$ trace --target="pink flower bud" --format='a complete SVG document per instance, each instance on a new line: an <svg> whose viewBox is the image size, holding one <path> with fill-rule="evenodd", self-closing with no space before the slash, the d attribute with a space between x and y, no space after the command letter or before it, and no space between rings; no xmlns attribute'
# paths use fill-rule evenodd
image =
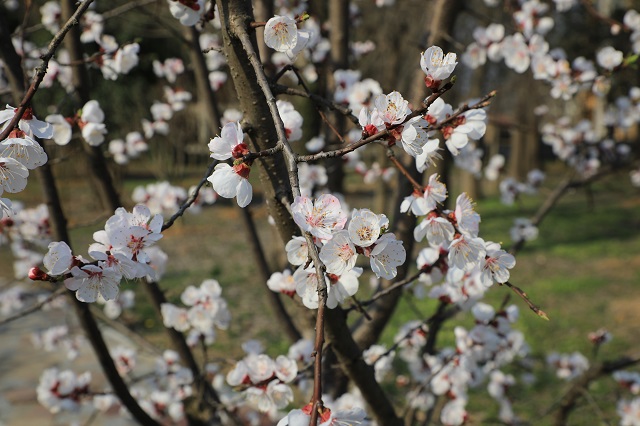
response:
<svg viewBox="0 0 640 426"><path fill-rule="evenodd" d="M38 267L34 267L29 270L28 276L31 280L38 281L48 281L50 276L43 271L39 268Z"/></svg>

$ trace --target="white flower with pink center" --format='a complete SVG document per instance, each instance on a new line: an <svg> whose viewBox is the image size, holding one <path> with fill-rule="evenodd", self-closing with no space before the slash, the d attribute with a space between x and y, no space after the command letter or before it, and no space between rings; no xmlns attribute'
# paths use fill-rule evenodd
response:
<svg viewBox="0 0 640 426"><path fill-rule="evenodd" d="M363 268L355 267L339 275L329 274L330 290L328 293L326 305L328 308L333 309L340 303L352 296L358 291L359 285L358 277L363 273Z"/></svg>
<svg viewBox="0 0 640 426"><path fill-rule="evenodd" d="M439 216L435 213L430 214L415 227L414 232L414 239L419 242L426 237L430 244L436 246L449 243L453 239L455 232L453 225L445 218Z"/></svg>
<svg viewBox="0 0 640 426"><path fill-rule="evenodd" d="M358 255L355 247L352 241L350 240L348 231L342 230L333 234L333 238L326 243L322 248L320 252L320 258L325 265L327 273L335 274L339 276L352 269L355 265Z"/></svg>
<svg viewBox="0 0 640 426"><path fill-rule="evenodd" d="M308 250L307 243L305 238L301 236L295 236L286 244L285 249L287 252L287 258L290 264L297 266L304 264L307 260L308 256Z"/></svg>
<svg viewBox="0 0 640 426"><path fill-rule="evenodd" d="M454 240L450 243L448 259L450 264L461 270L465 270L468 271L474 268L484 257L486 253L484 242L481 238L477 238L458 234Z"/></svg>
<svg viewBox="0 0 640 426"><path fill-rule="evenodd" d="M267 46L279 52L286 52L289 50L293 50L298 42L296 21L293 19L286 16L280 16L276 15L267 21L264 31L264 41Z"/></svg>
<svg viewBox="0 0 640 426"><path fill-rule="evenodd" d="M334 231L343 229L347 219L346 215L342 210L339 199L330 194L322 194L313 204L310 198L301 196L296 197L291 207L293 218L296 223L302 230L310 233L315 237L326 240L330 240Z"/></svg>
<svg viewBox="0 0 640 426"><path fill-rule="evenodd" d="M462 398L457 398L445 404L441 412L440 419L442 423L448 426L458 426L463 424L466 420L468 416L465 408L466 406L466 400Z"/></svg>
<svg viewBox="0 0 640 426"><path fill-rule="evenodd" d="M106 127L104 123L105 115L98 102L94 100L89 101L83 106L80 118L79 125L81 129L82 136L89 145L94 146L98 146L104 142L104 136L107 132Z"/></svg>
<svg viewBox="0 0 640 426"><path fill-rule="evenodd" d="M383 227L388 226L388 220L385 215L378 215L367 209L354 209L351 220L348 226L349 237L354 244L361 247L368 247L372 245L377 241Z"/></svg>
<svg viewBox="0 0 640 426"><path fill-rule="evenodd" d="M245 359L245 364L246 362L249 377L252 383L259 383L269 379L275 375L276 363L268 355L262 354L258 355L250 354Z"/></svg>
<svg viewBox="0 0 640 426"><path fill-rule="evenodd" d="M275 373L278 379L285 383L289 383L293 381L297 376L298 370L297 364L295 360L283 355L279 355L275 361Z"/></svg>
<svg viewBox="0 0 640 426"><path fill-rule="evenodd" d="M118 208L115 213L107 222L105 226L106 235L100 232L94 233L94 238L99 244L90 246L90 250L106 252L104 251L108 250L113 254L119 253L123 254L126 258L131 259L144 265L150 263L150 258L145 249L153 244L162 238L161 230L162 222L162 216L156 214L152 219L149 209L143 205L136 205L131 213L126 212L125 208ZM147 273L150 273L149 268L147 268Z"/></svg>
<svg viewBox="0 0 640 426"><path fill-rule="evenodd" d="M193 26L200 20L204 7L204 0L168 0L169 9L173 17L179 20L182 25L187 26Z"/></svg>
<svg viewBox="0 0 640 426"><path fill-rule="evenodd" d="M139 61L138 55L140 48L139 43L133 43L122 46L118 49L113 59L114 67L118 74L128 74L134 67L138 65Z"/></svg>
<svg viewBox="0 0 640 426"><path fill-rule="evenodd" d="M427 78L434 82L439 82L449 77L454 70L457 64L455 53L447 53L445 56L442 49L437 46L432 46L421 54L420 65ZM429 83L427 87L431 87Z"/></svg>
<svg viewBox="0 0 640 426"><path fill-rule="evenodd" d="M481 270L481 279L483 284L488 287L492 285L494 281L498 283L504 283L508 281L510 276L509 269L512 269L516 263L515 257L501 249L500 243L489 242L485 242L486 253L486 257L482 263Z"/></svg>
<svg viewBox="0 0 640 426"><path fill-rule="evenodd" d="M387 95L382 94L375 97L374 104L375 108L374 113L377 111L378 116L388 125L399 124L403 122L407 115L411 113L411 111L408 107L408 101L404 99L400 93L396 91L394 91Z"/></svg>
<svg viewBox="0 0 640 426"><path fill-rule="evenodd" d="M372 270L378 278L391 279L397 275L397 267L403 265L406 259L406 251L403 246L402 241L396 239L395 234L388 233L381 236L376 242L376 244L370 254L370 265Z"/></svg>
<svg viewBox="0 0 640 426"><path fill-rule="evenodd" d="M239 122L232 122L226 124L222 129L220 135L212 139L208 145L209 149L211 153L210 157L219 160L226 160L232 157L232 150L238 145L243 143L244 134L240 125Z"/></svg>
<svg viewBox="0 0 640 426"><path fill-rule="evenodd" d="M598 51L596 55L596 59L598 64L603 68L609 71L613 70L615 68L621 64L624 58L623 52L619 51L614 48L610 46L606 46Z"/></svg>
<svg viewBox="0 0 640 426"><path fill-rule="evenodd" d="M461 149L467 145L470 139L475 140L479 139L486 133L486 119L487 121L486 111L479 109L473 109L455 118L453 126L447 126L442 130L446 140L446 145L453 155L458 155Z"/></svg>
<svg viewBox="0 0 640 426"><path fill-rule="evenodd" d="M15 159L31 170L45 164L48 158L40 144L30 137L23 131L14 129L6 140L0 142L0 157L9 157Z"/></svg>
<svg viewBox="0 0 640 426"><path fill-rule="evenodd" d="M72 277L65 280L65 285L69 290L76 291L76 298L82 302L91 303L95 302L99 293L105 300L113 300L118 296L119 284L122 277L117 271L111 268L103 268L93 265L86 265L81 268L73 267L71 270Z"/></svg>
<svg viewBox="0 0 640 426"><path fill-rule="evenodd" d="M292 103L282 100L278 100L276 103L279 114L283 122L285 129L287 139L292 142L299 140L302 136L303 116L297 111L296 111Z"/></svg>
<svg viewBox="0 0 640 426"><path fill-rule="evenodd" d="M453 109L451 105L447 103L441 98L437 98L428 108L425 118L428 123L432 125L436 124L446 119L453 113Z"/></svg>
<svg viewBox="0 0 640 426"><path fill-rule="evenodd" d="M296 284L291 271L287 269L282 272L277 272L273 273L267 282L268 288L272 291L282 293L289 296L293 296L296 292Z"/></svg>
<svg viewBox="0 0 640 426"><path fill-rule="evenodd" d="M514 35L506 36L501 44L502 48L502 54L505 60L506 65L518 73L524 73L529 67L531 63L531 57L529 51L529 47L522 33L517 32Z"/></svg>
<svg viewBox="0 0 640 426"><path fill-rule="evenodd" d="M243 162L233 166L223 163L217 165L213 173L207 179L212 185L214 190L223 198L236 198L237 204L242 208L246 207L252 200L252 187L248 180L250 171L250 167Z"/></svg>
<svg viewBox="0 0 640 426"><path fill-rule="evenodd" d="M78 376L70 370L59 371L56 367L44 371L40 377L39 383L37 389L37 401L54 414L63 411L77 411L82 395L89 396L89 384L91 380L91 372L86 372Z"/></svg>
<svg viewBox="0 0 640 426"><path fill-rule="evenodd" d="M0 195L4 191L11 193L16 193L22 191L26 186L29 173L28 169L18 161L12 158L6 157L0 157Z"/></svg>
<svg viewBox="0 0 640 426"><path fill-rule="evenodd" d="M445 185L438 181L438 174L432 174L429 179L429 183L425 186L423 194L416 191L410 196L405 198L401 206L401 212L406 212L410 209L413 214L417 216L422 216L437 208L437 204L442 203L447 197L447 190Z"/></svg>
<svg viewBox="0 0 640 426"><path fill-rule="evenodd" d="M161 306L161 314L163 319L163 323L165 327L169 328L173 328L178 331L183 332L188 331L191 327L188 317L188 311L185 309L174 305L169 303L163 303Z"/></svg>
<svg viewBox="0 0 640 426"><path fill-rule="evenodd" d="M403 125L400 137L402 147L407 153L413 157L416 157L423 153L423 147L429 140L427 131L425 129L430 125L422 117L418 116L411 119Z"/></svg>

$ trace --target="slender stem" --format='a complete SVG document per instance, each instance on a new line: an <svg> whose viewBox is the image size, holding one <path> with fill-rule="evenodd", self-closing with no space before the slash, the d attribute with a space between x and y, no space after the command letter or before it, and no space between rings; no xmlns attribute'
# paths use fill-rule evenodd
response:
<svg viewBox="0 0 640 426"><path fill-rule="evenodd" d="M590 0L581 0L581 2L587 12L596 18L604 22L610 26L616 26L622 29L627 32L631 32L631 28L626 25L625 24L614 19L606 16L601 13L595 8Z"/></svg>
<svg viewBox="0 0 640 426"><path fill-rule="evenodd" d="M547 314L543 311L529 299L527 295L523 290L507 281L507 282L500 284L506 286L512 290L516 294L523 299L530 309L540 317L546 320L549 320Z"/></svg>
<svg viewBox="0 0 640 426"><path fill-rule="evenodd" d="M22 318L40 310L45 305L49 303L56 298L65 293L66 288L59 288L48 296L43 300L15 314L4 319L0 320L0 327L10 323L18 319Z"/></svg>
<svg viewBox="0 0 640 426"><path fill-rule="evenodd" d="M367 306L371 304L375 301L389 294L398 288L402 287L409 284L418 279L422 272L421 270L415 274L403 280L397 282L393 284L385 289L378 292L373 295L369 300L362 302L361 301L362 305Z"/></svg>
<svg viewBox="0 0 640 426"><path fill-rule="evenodd" d="M324 113L319 107L318 104L313 103L317 112L325 123L331 130L338 139L340 144L344 144L344 139L340 133L332 123L328 119ZM310 94L311 92L303 77L295 66L291 66L290 68L295 75L298 79L298 84L301 85L306 93Z"/></svg>
<svg viewBox="0 0 640 426"><path fill-rule="evenodd" d="M208 177L212 174L215 167L218 163L218 160L215 160L210 163L203 177L194 190L190 197L181 205L177 212L172 215L163 225L161 229L163 231L171 227L175 222L179 218L184 215L187 209L194 203L198 196L201 189L206 183Z"/></svg>
<svg viewBox="0 0 640 426"><path fill-rule="evenodd" d="M390 134L390 130L397 128L416 116L423 115L431 104L442 95L453 87L453 82L449 82L432 94L425 102L424 107L408 115L403 122L389 127L389 128L382 130L373 135L350 144L343 148L335 150L322 152L315 154L302 156L298 156L297 161L301 162L305 162L317 160L325 158L332 158L342 156L370 143L386 138ZM462 110L458 111L448 119L443 121L443 123L447 122L463 112L467 110ZM474 107L467 107L468 110Z"/></svg>
<svg viewBox="0 0 640 426"><path fill-rule="evenodd" d="M312 93L308 93L304 91L278 84L272 84L271 87L275 94L283 94L308 98L315 103L324 107L342 114L355 124L359 124L358 119L349 108L316 94Z"/></svg>
<svg viewBox="0 0 640 426"><path fill-rule="evenodd" d="M390 160L396 167L405 177L411 183L415 190L422 193L424 190L423 186L418 182L416 181L402 164L396 157L392 149L388 148L387 152L387 156Z"/></svg>

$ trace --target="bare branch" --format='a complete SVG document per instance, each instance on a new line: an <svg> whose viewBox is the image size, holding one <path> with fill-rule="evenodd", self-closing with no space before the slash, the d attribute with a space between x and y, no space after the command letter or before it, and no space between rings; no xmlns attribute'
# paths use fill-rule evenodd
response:
<svg viewBox="0 0 640 426"><path fill-rule="evenodd" d="M172 215L163 225L161 229L163 231L171 227L175 222L179 218L184 215L187 209L194 203L198 196L201 189L206 183L208 177L212 174L215 167L219 162L218 160L213 160L210 164L207 169L204 176L198 184L195 189L191 195L180 207L177 212Z"/></svg>
<svg viewBox="0 0 640 426"><path fill-rule="evenodd" d="M59 288L48 296L43 300L15 314L4 319L0 320L0 327L10 323L18 319L22 318L31 314L39 311L47 304L59 296L65 293L66 288Z"/></svg>

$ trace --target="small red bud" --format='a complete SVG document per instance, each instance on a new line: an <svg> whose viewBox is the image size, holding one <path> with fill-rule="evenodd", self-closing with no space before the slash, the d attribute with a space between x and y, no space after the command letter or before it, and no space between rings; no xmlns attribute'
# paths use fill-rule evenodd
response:
<svg viewBox="0 0 640 426"><path fill-rule="evenodd" d="M249 154L250 152L247 145L245 143L241 143L233 147L232 152L232 158L237 159L241 158L245 155Z"/></svg>
<svg viewBox="0 0 640 426"><path fill-rule="evenodd" d="M8 138L25 138L26 134L22 130L15 128L17 129L13 129L9 134Z"/></svg>
<svg viewBox="0 0 640 426"><path fill-rule="evenodd" d="M424 80L425 82L426 87L434 91L438 89L442 81L433 79L431 76L426 76Z"/></svg>
<svg viewBox="0 0 640 426"><path fill-rule="evenodd" d="M28 276L31 280L36 281L48 281L50 277L43 271L38 267L34 267L29 270Z"/></svg>
<svg viewBox="0 0 640 426"><path fill-rule="evenodd" d="M378 131L376 127L372 124L369 124L365 126L363 131L363 135L367 137L375 134L379 132Z"/></svg>
<svg viewBox="0 0 640 426"><path fill-rule="evenodd" d="M241 164L234 165L233 168L236 174L237 174L246 179L248 179L249 174L251 170L249 166L244 163L239 163Z"/></svg>
<svg viewBox="0 0 640 426"><path fill-rule="evenodd" d="M26 120L30 120L33 119L33 110L31 107L27 107L24 112L21 118L22 119Z"/></svg>

